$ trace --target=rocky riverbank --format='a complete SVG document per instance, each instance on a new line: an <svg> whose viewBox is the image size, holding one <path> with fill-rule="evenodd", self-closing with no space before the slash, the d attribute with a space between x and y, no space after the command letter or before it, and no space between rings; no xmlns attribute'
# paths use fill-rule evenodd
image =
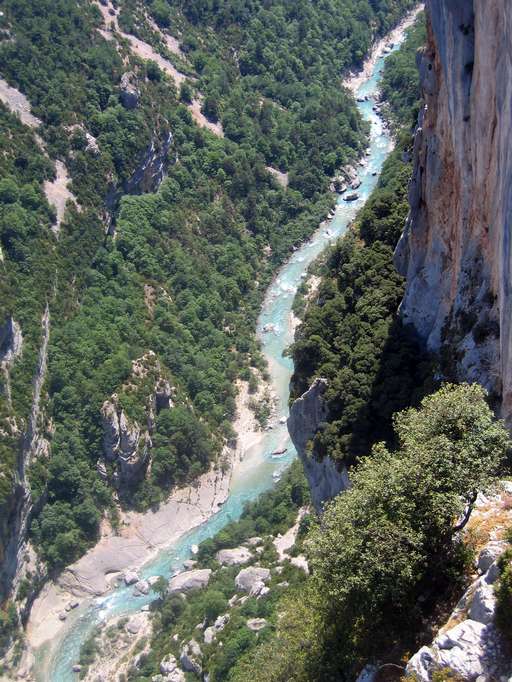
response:
<svg viewBox="0 0 512 682"><path fill-rule="evenodd" d="M236 447L225 449L222 459L190 486L173 491L168 500L155 511L151 510L145 513L129 512L122 514L120 528L116 532L104 521L100 541L80 559L66 569L56 581L47 584L33 606L27 628L27 641L34 650L49 641L55 642L66 625L66 620L73 620L82 614L93 598L104 594L110 590L125 570L137 571L160 551L170 546L189 531L207 521L224 503L228 496L233 471L243 460L245 452L255 447L264 435L249 405L249 392L247 382L239 382L239 391L237 401L237 418L233 425L237 438ZM67 605L76 599L80 600L80 607L70 613L66 609ZM256 398L265 391L266 385L261 383Z"/></svg>

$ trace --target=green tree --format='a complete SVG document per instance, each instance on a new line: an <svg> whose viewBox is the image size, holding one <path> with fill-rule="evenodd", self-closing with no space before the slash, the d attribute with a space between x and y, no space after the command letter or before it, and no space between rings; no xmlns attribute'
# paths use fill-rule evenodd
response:
<svg viewBox="0 0 512 682"><path fill-rule="evenodd" d="M496 420L486 401L485 392L479 385L447 385L423 400L420 409L410 409L396 415L395 426L399 448L391 454L383 444L375 445L371 457L365 458L351 473L352 488L328 505L320 528L312 534L312 562L315 585L325 620L333 628L328 636L345 643L340 649L337 664L350 670L371 656L377 656L398 638L416 630L433 596L439 599L454 577L462 573L466 555L459 531L467 521L478 491L492 480L510 448L510 439L502 422Z"/></svg>

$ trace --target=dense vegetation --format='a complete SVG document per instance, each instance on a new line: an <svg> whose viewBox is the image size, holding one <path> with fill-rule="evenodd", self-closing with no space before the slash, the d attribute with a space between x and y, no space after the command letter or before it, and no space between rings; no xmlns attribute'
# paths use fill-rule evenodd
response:
<svg viewBox="0 0 512 682"><path fill-rule="evenodd" d="M394 127L410 126L416 122L421 102L418 85L418 73L415 57L418 49L426 43L426 28L424 20L418 20L409 31L408 39L404 43L400 50L396 51L388 56L382 78L380 88L382 100L384 104L384 113L391 121Z"/></svg>
<svg viewBox="0 0 512 682"><path fill-rule="evenodd" d="M146 424L153 386L133 378L133 361L155 351L158 371L150 376L165 379L175 388L175 414L159 413L153 422L151 473L132 482L131 489L118 489L118 497L141 508L158 503L172 485L187 481L206 469L232 435L230 423L234 413L235 379L262 365L252 332L263 290L277 264L312 231L333 204L327 189L331 172L361 151L366 132L351 98L338 86L342 72L361 59L376 32L384 32L413 2L409 0L337 0L326 5L250 2L209 3L119 2L121 25L149 41L191 77L181 89L153 63L132 55L126 40L105 40L99 8L91 1L5 0L1 19L0 72L5 79L26 94L42 124L38 131L43 143L2 109L2 190L1 194L2 292L0 321L13 317L22 326L23 352L10 373L12 401L6 384L0 395L1 415L6 419L1 454L2 541L8 534L16 458L27 445L25 439L44 308L48 303L51 325L47 375L43 389L38 433L49 442L37 451L47 455L32 459L28 476L36 509L31 534L50 567L57 569L79 556L96 537L102 512L113 507L111 488L116 486L116 466L108 462L102 479L96 471L104 451L100 407L115 392L130 423ZM65 161L79 208L69 206L57 240L49 231L56 217L43 196L43 180L54 177L54 159ZM157 192L149 177L135 184L135 172L151 144L157 154L171 134L167 177ZM206 116L221 119L226 137L221 139L196 126L185 103L200 92ZM168 54L160 33L148 22L145 9L150 11L159 26L181 30L183 57ZM128 73L137 86L137 106L126 106L122 94L122 75ZM290 187L284 190L265 169L269 164L289 173ZM119 199L125 191L153 193Z"/></svg>
<svg viewBox="0 0 512 682"><path fill-rule="evenodd" d="M506 536L509 546L499 560L500 575L495 585L496 599L496 624L503 634L509 647L512 647L512 546L512 529L509 528Z"/></svg>
<svg viewBox="0 0 512 682"><path fill-rule="evenodd" d="M393 252L408 214L407 187L411 172L410 162L406 160L412 144L410 133L404 131L395 150L386 161L377 187L358 216L348 235L339 241L328 256L316 304L310 305L292 350L295 368L292 386L292 399L306 390L315 377L323 376L330 382L326 396L329 408L328 423L316 436L312 445L315 456L322 457L328 453L333 459L351 462L360 455L367 454L373 442L392 439L391 417L393 413L413 403L427 387L430 370L429 360L422 355L416 342L401 325L397 311L403 292L403 280L393 266ZM412 53L422 35L422 30L416 29L409 34L405 44L405 59L386 60L384 79L409 89L409 71L402 67L413 60Z"/></svg>
<svg viewBox="0 0 512 682"><path fill-rule="evenodd" d="M394 421L398 446L391 454L382 443L375 446L371 457L364 458L351 473L352 488L329 504L319 527L313 531L310 541L310 558L314 575L297 599L291 600L281 621L278 636L238 664L232 680L283 680L351 680L368 661L399 663L404 652L417 645L417 633L427 629L435 607L458 587L470 557L458 531L464 524L479 489L490 482L510 451L510 439L503 424L495 420L483 389L476 385L447 386L423 400L419 410L412 408L397 415Z"/></svg>

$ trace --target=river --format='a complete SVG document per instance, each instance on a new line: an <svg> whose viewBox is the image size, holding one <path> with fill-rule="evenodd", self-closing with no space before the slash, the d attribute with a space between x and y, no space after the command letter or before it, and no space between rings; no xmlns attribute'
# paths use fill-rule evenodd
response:
<svg viewBox="0 0 512 682"><path fill-rule="evenodd" d="M269 365L272 386L278 400L278 415L288 416L289 384L293 368L291 359L283 357L283 351L294 341L291 310L294 297L308 267L326 247L329 243L343 234L376 185L383 163L393 146L392 140L378 115L372 109L386 56L382 55L372 62L366 78L358 87L356 95L359 99L370 98L357 103L362 115L371 125L369 152L365 159L365 167L359 167L361 184L357 190L360 199L346 203L341 196L338 200L334 218L315 232L312 238L299 249L280 270L267 292L258 323L257 332ZM184 561L191 557L191 547L214 535L228 523L239 518L245 504L273 485L275 473L285 469L296 455L284 423L278 423L257 446L245 453L242 463L234 470L229 497L220 510L205 523L182 537L176 544L163 550L139 571L141 577L160 575L167 577L181 569ZM44 645L36 654L35 674L39 682L70 682L78 679L78 675L72 672L72 665L78 661L80 646L97 623L117 615L127 615L138 611L155 597L134 597L132 587L121 587L107 595L96 599L88 606L69 618L63 631L58 637L59 641ZM288 448L286 454L279 459L271 458L270 453L277 448ZM275 331L263 332L264 326L272 324ZM398 48L401 38L397 38L393 50Z"/></svg>

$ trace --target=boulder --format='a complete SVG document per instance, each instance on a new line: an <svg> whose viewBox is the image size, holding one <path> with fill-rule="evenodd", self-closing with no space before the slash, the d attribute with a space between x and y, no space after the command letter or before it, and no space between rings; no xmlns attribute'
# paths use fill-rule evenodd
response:
<svg viewBox="0 0 512 682"><path fill-rule="evenodd" d="M492 541L485 546L481 551L478 557L477 564L478 569L481 574L486 573L492 564L499 558L506 548L506 543L498 541Z"/></svg>
<svg viewBox="0 0 512 682"><path fill-rule="evenodd" d="M357 678L355 682L373 682L376 678L378 670L378 667L373 665L367 664L363 669Z"/></svg>
<svg viewBox="0 0 512 682"><path fill-rule="evenodd" d="M148 431L143 431L137 421L131 422L119 404L117 395L113 394L110 400L106 400L101 407L101 414L103 433L103 449L105 460L115 463L116 467L114 475L114 482L117 488L129 487L143 479L149 461L151 441Z"/></svg>
<svg viewBox="0 0 512 682"><path fill-rule="evenodd" d="M202 653L199 644L194 640L190 640L182 649L180 657L180 662L183 669L187 672L191 672L201 676L202 670L201 661Z"/></svg>
<svg viewBox="0 0 512 682"><path fill-rule="evenodd" d="M189 570L193 568L197 565L197 561L195 560L190 559L185 561L184 561L183 565L186 570Z"/></svg>
<svg viewBox="0 0 512 682"><path fill-rule="evenodd" d="M406 668L406 675L415 677L420 682L430 682L433 672L437 670L449 669L466 680L475 680L478 676L488 674L485 655L489 641L493 635L488 625L469 619L463 621L438 637L431 647L422 647L410 660Z"/></svg>
<svg viewBox="0 0 512 682"><path fill-rule="evenodd" d="M429 647L423 646L409 661L406 668L406 673L407 677L416 680L416 682L430 682L430 672L435 664L434 653Z"/></svg>
<svg viewBox="0 0 512 682"><path fill-rule="evenodd" d="M260 631L268 625L266 619L262 618L254 618L246 621L246 624L249 629L255 632Z"/></svg>
<svg viewBox="0 0 512 682"><path fill-rule="evenodd" d="M216 560L222 565L230 566L244 564L251 560L252 554L246 547L239 547L232 549L224 549L217 552L216 556Z"/></svg>
<svg viewBox="0 0 512 682"><path fill-rule="evenodd" d="M440 668L448 668L459 674L465 679L474 679L484 672L483 666L484 648L486 629L485 625L472 620L466 620L449 630L446 634L444 640L439 642L438 648L439 652L438 659Z"/></svg>
<svg viewBox="0 0 512 682"><path fill-rule="evenodd" d="M76 664L72 666L72 671L75 673L80 673L82 669L82 667L80 664Z"/></svg>
<svg viewBox="0 0 512 682"><path fill-rule="evenodd" d="M292 557L289 562L294 566L302 570L307 574L305 575L309 575L309 568L308 563L306 559L303 555L300 555L296 557Z"/></svg>
<svg viewBox="0 0 512 682"><path fill-rule="evenodd" d="M145 625L147 621L144 613L139 613L132 616L128 621L125 626L126 631L132 634L138 634L141 628Z"/></svg>
<svg viewBox="0 0 512 682"><path fill-rule="evenodd" d="M211 644L217 633L221 632L229 621L230 619L229 614L225 614L218 617L212 626L205 629L204 634L204 640L206 644Z"/></svg>
<svg viewBox="0 0 512 682"><path fill-rule="evenodd" d="M100 150L96 139L93 135L88 132L85 132L86 142L86 151L91 153L92 155L96 156L100 154Z"/></svg>
<svg viewBox="0 0 512 682"><path fill-rule="evenodd" d="M146 595L149 593L150 589L150 585L148 581L146 580L139 580L135 585L135 590L141 594Z"/></svg>
<svg viewBox="0 0 512 682"><path fill-rule="evenodd" d="M168 654L160 663L160 671L163 675L167 675L175 671L177 667L177 659L172 654Z"/></svg>
<svg viewBox="0 0 512 682"><path fill-rule="evenodd" d="M129 571L129 570L124 573L124 581L126 585L131 585L139 582L139 578L138 574L134 571Z"/></svg>
<svg viewBox="0 0 512 682"><path fill-rule="evenodd" d="M201 589L207 586L212 573L212 569L195 569L197 570L186 571L175 576L169 581L168 592L169 594L178 593L185 593L194 590Z"/></svg>
<svg viewBox="0 0 512 682"><path fill-rule="evenodd" d="M214 626L210 626L205 629L204 634L204 643L208 645L212 643L215 637L216 633Z"/></svg>
<svg viewBox="0 0 512 682"><path fill-rule="evenodd" d="M241 570L237 575L235 579L235 585L238 590L250 593L255 589L261 590L261 588L270 578L270 569L259 567L249 567Z"/></svg>
<svg viewBox="0 0 512 682"><path fill-rule="evenodd" d="M261 583L261 585L258 590L256 594L251 596L255 596L259 599L263 597L270 592L270 587L266 586Z"/></svg>

